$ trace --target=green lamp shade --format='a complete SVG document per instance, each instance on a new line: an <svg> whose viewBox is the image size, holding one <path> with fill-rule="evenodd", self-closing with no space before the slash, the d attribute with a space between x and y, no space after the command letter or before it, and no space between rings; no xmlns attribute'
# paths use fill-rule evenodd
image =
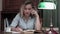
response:
<svg viewBox="0 0 60 34"><path fill-rule="evenodd" d="M38 9L56 9L56 5L54 3L50 2L40 2L38 5Z"/></svg>

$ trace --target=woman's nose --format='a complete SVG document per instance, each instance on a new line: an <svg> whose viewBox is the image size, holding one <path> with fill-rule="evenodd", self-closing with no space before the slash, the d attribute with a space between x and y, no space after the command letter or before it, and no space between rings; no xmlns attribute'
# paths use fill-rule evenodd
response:
<svg viewBox="0 0 60 34"><path fill-rule="evenodd" d="M30 10L25 10L28 12Z"/></svg>

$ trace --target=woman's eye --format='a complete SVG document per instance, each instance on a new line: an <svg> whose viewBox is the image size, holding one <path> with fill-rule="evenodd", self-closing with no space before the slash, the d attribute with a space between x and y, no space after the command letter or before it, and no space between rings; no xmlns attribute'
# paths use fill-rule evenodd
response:
<svg viewBox="0 0 60 34"><path fill-rule="evenodd" d="M31 8L24 8L24 10L31 10Z"/></svg>
<svg viewBox="0 0 60 34"><path fill-rule="evenodd" d="M27 9L30 10L31 10L31 8Z"/></svg>

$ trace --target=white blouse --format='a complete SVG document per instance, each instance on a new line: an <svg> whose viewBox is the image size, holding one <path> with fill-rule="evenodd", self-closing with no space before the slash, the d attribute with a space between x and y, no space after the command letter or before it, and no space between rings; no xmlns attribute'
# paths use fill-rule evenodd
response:
<svg viewBox="0 0 60 34"><path fill-rule="evenodd" d="M35 18L32 18L30 17L27 22L21 17L20 18L20 14L17 14L13 20L10 26L15 27L18 25L19 27L25 30L28 29L34 29L35 27Z"/></svg>

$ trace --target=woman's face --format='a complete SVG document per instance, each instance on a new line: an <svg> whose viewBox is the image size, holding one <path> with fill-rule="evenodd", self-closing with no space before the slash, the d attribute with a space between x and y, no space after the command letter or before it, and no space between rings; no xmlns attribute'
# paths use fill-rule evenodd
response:
<svg viewBox="0 0 60 34"><path fill-rule="evenodd" d="M24 12L23 12L25 16L29 16L32 10L32 8L31 4L27 4L29 5L25 5L24 10Z"/></svg>

